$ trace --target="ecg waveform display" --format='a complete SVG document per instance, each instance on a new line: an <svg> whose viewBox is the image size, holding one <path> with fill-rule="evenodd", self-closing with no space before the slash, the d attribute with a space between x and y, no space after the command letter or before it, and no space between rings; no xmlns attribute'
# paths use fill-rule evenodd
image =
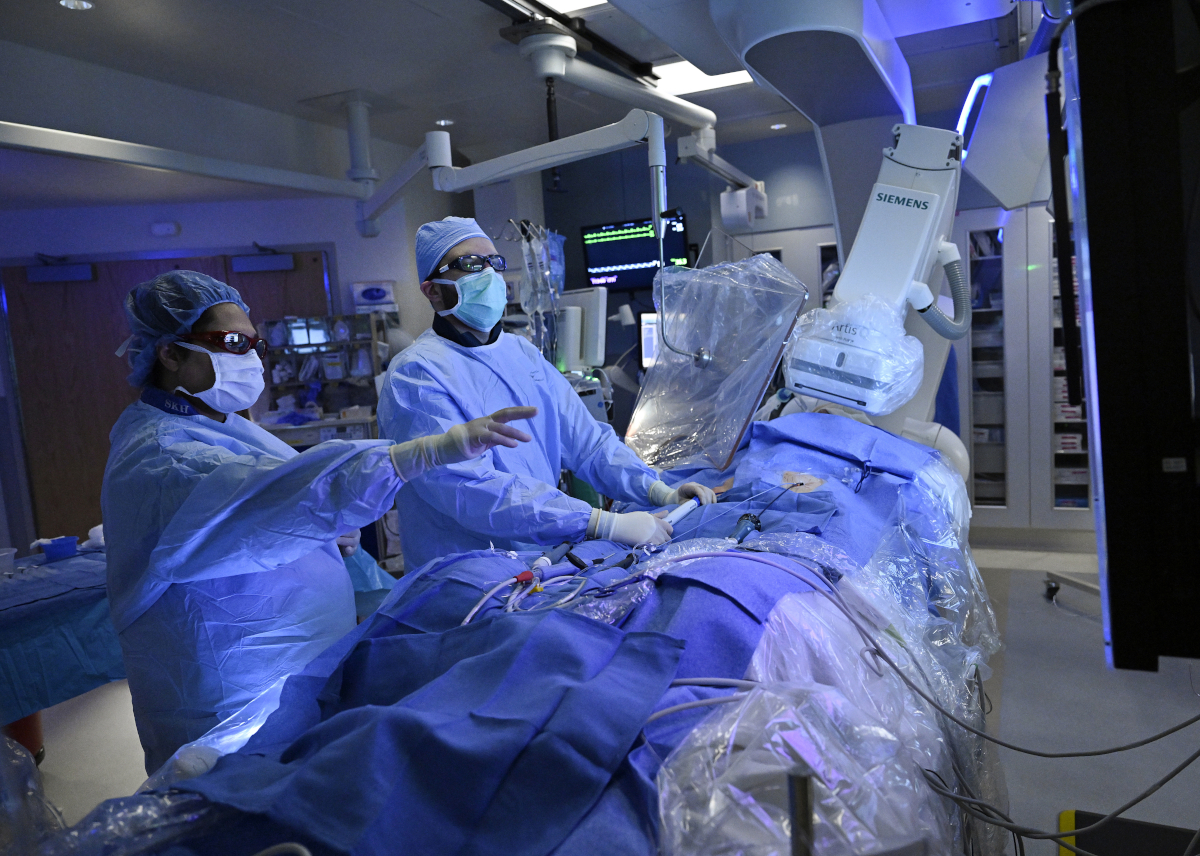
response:
<svg viewBox="0 0 1200 856"><path fill-rule="evenodd" d="M584 227L582 232L589 285L606 287L611 290L630 290L651 288L658 265L659 251L651 219L644 219ZM664 233L663 250L667 264L684 265L688 264L686 226L684 213L678 210L664 219Z"/></svg>

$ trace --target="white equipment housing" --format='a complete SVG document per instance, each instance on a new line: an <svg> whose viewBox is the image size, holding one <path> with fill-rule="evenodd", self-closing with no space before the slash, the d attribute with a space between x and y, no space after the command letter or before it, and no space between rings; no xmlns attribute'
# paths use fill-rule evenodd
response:
<svg viewBox="0 0 1200 856"><path fill-rule="evenodd" d="M938 252L951 234L959 187L962 138L957 132L914 125L895 125L896 145L883 150L884 158L853 247L833 294L839 301L848 302L869 295L880 297L902 312L909 299L918 311L927 308L934 298L925 282L932 270Z"/></svg>
<svg viewBox="0 0 1200 856"><path fill-rule="evenodd" d="M956 247L949 242L959 187L962 137L956 132L899 123L893 129L895 144L883 150L884 159L855 241L835 290L832 311L818 309L805 315L784 364L789 386L798 392L860 409L871 415L888 414L912 398L920 384L923 364L920 343L903 333L903 316L910 303L940 335L954 340L966 334L970 324L970 297ZM936 261L947 267L956 313L953 321L939 310L927 281Z"/></svg>
<svg viewBox="0 0 1200 856"><path fill-rule="evenodd" d="M574 289L565 291L557 297L560 310L575 306L582 311L578 321L580 325L578 334L579 348L577 364L570 364L566 367L570 370L578 370L584 367L600 367L605 363L608 296L607 287L594 287L586 289ZM568 363L572 362L568 356Z"/></svg>

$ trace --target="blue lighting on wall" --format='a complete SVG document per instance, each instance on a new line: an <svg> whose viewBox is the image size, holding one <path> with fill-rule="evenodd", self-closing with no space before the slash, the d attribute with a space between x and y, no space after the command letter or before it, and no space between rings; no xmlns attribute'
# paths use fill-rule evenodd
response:
<svg viewBox="0 0 1200 856"><path fill-rule="evenodd" d="M963 161L967 158L968 149L975 124L983 105L988 87L992 84L993 76L990 72L977 77L973 82L964 103L955 129L963 136L964 142Z"/></svg>

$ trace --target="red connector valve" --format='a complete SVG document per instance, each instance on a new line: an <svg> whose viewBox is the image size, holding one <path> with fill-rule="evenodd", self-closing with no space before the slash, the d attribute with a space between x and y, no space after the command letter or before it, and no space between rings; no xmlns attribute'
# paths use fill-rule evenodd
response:
<svg viewBox="0 0 1200 856"><path fill-rule="evenodd" d="M534 575L531 570L526 570L517 575L515 579L519 583L526 583L530 582L534 579Z"/></svg>

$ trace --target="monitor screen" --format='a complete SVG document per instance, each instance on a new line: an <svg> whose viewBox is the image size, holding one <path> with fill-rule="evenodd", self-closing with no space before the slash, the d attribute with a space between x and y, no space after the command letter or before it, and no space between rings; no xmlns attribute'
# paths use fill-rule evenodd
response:
<svg viewBox="0 0 1200 856"><path fill-rule="evenodd" d="M582 231L589 286L604 286L611 290L650 289L658 266L658 243L655 237L651 218L586 227ZM664 219L664 233L663 250L666 264L686 265L688 261L685 217L682 211L677 210Z"/></svg>
<svg viewBox="0 0 1200 856"><path fill-rule="evenodd" d="M640 336L641 364L643 369L647 369L654 364L658 347L658 313L640 313Z"/></svg>

